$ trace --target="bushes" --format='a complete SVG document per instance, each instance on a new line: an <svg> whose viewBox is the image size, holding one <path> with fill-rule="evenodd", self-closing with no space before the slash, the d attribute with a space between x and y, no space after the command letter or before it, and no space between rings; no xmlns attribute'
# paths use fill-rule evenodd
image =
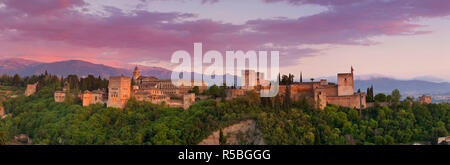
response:
<svg viewBox="0 0 450 165"><path fill-rule="evenodd" d="M52 98L55 87L50 84L41 88L38 93L30 97L20 97L4 102L5 109L14 116L0 121L0 131L4 133L1 138L10 140L17 134L27 134L37 144L98 144L102 145L113 144L124 144L135 145L139 144L158 145L190 145L197 144L216 130L247 119L256 119L257 127L262 131L266 144L285 144L308 145L319 144L326 145L349 144L360 144L364 145L377 144L411 144L415 142L427 142L432 144L436 142L436 138L449 135L450 125L450 106L434 104L421 105L416 103L411 106L400 105L371 108L362 111L362 115L358 110L333 105L329 105L323 110L314 110L307 100L301 100L293 103L289 106L284 106L274 98L268 99L262 99L253 93L249 93L249 97L239 98L218 103L214 100L205 100L193 105L187 110L176 108L168 108L131 99L124 109L106 108L102 105L92 105L86 108L78 104L55 103Z"/></svg>
<svg viewBox="0 0 450 165"><path fill-rule="evenodd" d="M259 115L258 122L263 133L267 144L311 144L312 133L320 138L314 138L314 144L323 144L327 145L344 144L360 144L364 145L373 144L383 145L402 144L411 144L415 142L424 142L428 144L434 144L437 137L448 136L450 109L450 105L444 105L433 104L427 105L415 104L411 107L404 107L400 106L388 107L378 107L375 109L362 110L362 120L359 116L357 110L353 109L335 106L328 106L322 111L319 110L315 111L306 110L296 106L288 111L284 110L279 113L266 114L266 113Z"/></svg>

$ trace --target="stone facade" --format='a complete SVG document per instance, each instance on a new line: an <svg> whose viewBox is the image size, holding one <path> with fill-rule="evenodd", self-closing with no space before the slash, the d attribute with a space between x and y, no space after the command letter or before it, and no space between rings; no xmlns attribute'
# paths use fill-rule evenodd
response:
<svg viewBox="0 0 450 165"><path fill-rule="evenodd" d="M162 91L158 89L147 89L143 90L138 90L134 92L133 93L134 97L139 101L143 101L150 102L154 104L161 104L164 102L168 103L168 102L170 99L171 98L165 95L164 95Z"/></svg>
<svg viewBox="0 0 450 165"><path fill-rule="evenodd" d="M193 88L192 84L199 85L199 92L202 92L208 89L208 85L202 81L187 81L181 80L174 82L178 85L174 85L170 79L160 79L153 77L149 77L141 76L138 68L136 67L133 73L133 78L122 76L110 77L108 87L108 93L104 90L100 90L79 92L79 96L82 100L82 105L87 106L98 103L102 104L106 103L107 107L120 108L124 108L129 99L133 96L136 100L150 102L154 104L161 104L165 102L169 107L177 107L186 109L190 107L190 105L194 104L196 100L195 94L189 93ZM55 102L64 102L66 98L67 93L69 93L67 81L62 91L55 91L54 96ZM135 84L131 86L131 80L135 80ZM171 96L176 99L171 100Z"/></svg>
<svg viewBox="0 0 450 165"><path fill-rule="evenodd" d="M168 106L173 107L178 107L186 109L192 104L195 103L195 94L188 93L193 89L194 86L198 86L200 93L208 89L207 83L200 81L191 81L181 80L173 81L170 79L159 79L155 77L151 77L141 76L139 71L136 66L133 76L136 80L136 84L133 88L132 94L137 100L151 102L155 104L160 104L163 102L167 103ZM172 100L170 99L172 97L179 99Z"/></svg>
<svg viewBox="0 0 450 165"><path fill-rule="evenodd" d="M29 96L35 94L37 90L37 87L38 83L34 83L36 84L28 84L25 92L25 96Z"/></svg>
<svg viewBox="0 0 450 165"><path fill-rule="evenodd" d="M433 97L424 95L420 97L419 98L419 103L424 104L431 104L432 102L432 98Z"/></svg>
<svg viewBox="0 0 450 165"><path fill-rule="evenodd" d="M64 102L66 96L66 92L64 91L56 91L54 94L54 98L55 102Z"/></svg>
<svg viewBox="0 0 450 165"><path fill-rule="evenodd" d="M174 85L170 79L166 79L162 80L152 77L142 77L138 78L137 85L139 90L148 89L153 89L153 88L161 90L163 93L163 94L176 97L178 96L178 97L182 96L183 93L184 95L184 91L181 91L178 87Z"/></svg>
<svg viewBox="0 0 450 165"><path fill-rule="evenodd" d="M367 108L366 99L366 94L364 93L355 93L357 94L346 96L341 96L327 97L327 104L331 104L338 105L345 107L360 109L363 108Z"/></svg>
<svg viewBox="0 0 450 165"><path fill-rule="evenodd" d="M314 90L314 100L316 104L316 107L320 109L324 109L326 107L328 99L327 101L327 95L325 91L325 89L321 88L322 89L318 89Z"/></svg>
<svg viewBox="0 0 450 165"><path fill-rule="evenodd" d="M186 110L187 109L193 104L195 103L195 99L196 97L194 93L184 94L181 100L171 100L168 102L168 106L174 108L182 108Z"/></svg>
<svg viewBox="0 0 450 165"><path fill-rule="evenodd" d="M203 85L199 86L199 91L202 92L208 89L207 83L191 81L193 82L186 81L188 82L181 80L174 82L179 84L178 85L177 87L170 79L155 79L153 80L142 82L141 80L139 84L139 89L144 89L153 88L160 89L163 93L164 94L173 97L181 97L189 92L193 88L192 84L199 83Z"/></svg>
<svg viewBox="0 0 450 165"><path fill-rule="evenodd" d="M108 90L109 88L108 96L107 107L120 108L124 108L128 100L130 99L131 95L131 78L129 77L120 76L116 77L110 77L109 81Z"/></svg>
<svg viewBox="0 0 450 165"><path fill-rule="evenodd" d="M340 73L337 75L338 79L338 84L330 83L323 79L318 82L302 82L294 83L290 85L280 85L279 90L279 95L284 96L289 89L291 99L296 100L303 98L313 98L316 104L317 108L321 109L325 108L327 104L333 104L358 109L367 107L366 102L366 93L354 93L354 85L353 68L351 68L351 73Z"/></svg>
<svg viewBox="0 0 450 165"><path fill-rule="evenodd" d="M346 96L353 95L354 93L354 87L353 72L351 73L342 73L338 74L338 96Z"/></svg>
<svg viewBox="0 0 450 165"><path fill-rule="evenodd" d="M107 101L108 96L107 95L105 90L96 90L91 92L86 90L82 95L82 102L83 106L88 106L94 104L105 104Z"/></svg>

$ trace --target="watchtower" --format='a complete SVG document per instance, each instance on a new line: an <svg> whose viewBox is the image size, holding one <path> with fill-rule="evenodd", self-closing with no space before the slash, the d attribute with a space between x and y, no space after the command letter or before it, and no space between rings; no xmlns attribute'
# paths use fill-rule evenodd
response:
<svg viewBox="0 0 450 165"><path fill-rule="evenodd" d="M340 73L337 75L338 79L338 96L346 96L353 95L354 93L354 75L353 77L354 70L352 66L351 69L351 73Z"/></svg>

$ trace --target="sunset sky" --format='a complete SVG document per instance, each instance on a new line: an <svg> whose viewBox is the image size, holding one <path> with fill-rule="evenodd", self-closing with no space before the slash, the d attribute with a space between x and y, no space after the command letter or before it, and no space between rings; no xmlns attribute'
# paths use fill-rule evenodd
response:
<svg viewBox="0 0 450 165"><path fill-rule="evenodd" d="M14 0L0 0L0 59L16 57L46 62L76 59L118 67L130 67L135 64L173 68L169 60L175 50L185 50L192 52L194 42L202 42L204 51L211 50L220 50L224 55L226 50L279 50L281 70L284 74L288 72L297 74L301 71L308 77L334 76L336 72L348 72L353 65L358 75L382 75L405 79L424 76L431 76L450 81L450 0L244 0L83 0L38 0L34 1Z"/></svg>

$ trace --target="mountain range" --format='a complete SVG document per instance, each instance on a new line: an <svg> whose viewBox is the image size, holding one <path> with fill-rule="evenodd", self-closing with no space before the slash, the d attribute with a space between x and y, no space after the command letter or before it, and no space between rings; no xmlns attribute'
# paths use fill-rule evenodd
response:
<svg viewBox="0 0 450 165"><path fill-rule="evenodd" d="M66 76L71 74L75 74L79 76L86 76L90 74L107 78L110 76L124 75L125 76L131 76L134 68L126 69L113 67L100 64L96 64L79 60L72 60L47 63L39 62L17 58L0 60L0 74L7 74L11 75L18 74L22 76L29 76L43 73L46 71L51 74ZM450 83L434 78L427 76L420 77L409 80L401 80L380 75L360 75L355 77L355 90L361 89L364 93L373 84L375 93L389 93L395 89L399 89L403 95L417 97L424 94L434 96L444 101L450 101ZM163 79L170 78L171 72L170 70L158 67L139 66L142 75L148 76L152 76ZM336 82L336 76L330 76L328 77L322 77L331 82Z"/></svg>
<svg viewBox="0 0 450 165"><path fill-rule="evenodd" d="M7 74L11 75L18 74L22 76L28 76L41 74L47 71L49 74L53 74L62 76L66 76L71 74L75 74L79 76L85 76L89 75L100 76L106 78L113 76L122 75L127 76L131 76L134 68L130 69L117 68L100 64L96 64L84 61L78 60L73 60L45 63L28 60L17 58L8 59L0 60L0 74ZM171 71L160 67L155 67L139 66L142 75L153 76L161 79L170 77Z"/></svg>
<svg viewBox="0 0 450 165"><path fill-rule="evenodd" d="M441 96L449 96L448 99L450 99L450 83L446 82L432 82L420 80L399 80L391 78L384 77L376 78L366 80L361 80L355 79L355 90L360 89L365 93L366 89L373 85L374 89L374 93L387 93L385 94L391 93L391 91L395 89L399 89L403 95L408 96L412 96L417 97L422 95Z"/></svg>
<svg viewBox="0 0 450 165"><path fill-rule="evenodd" d="M442 79L429 76L416 77L416 78L405 80L398 79L377 74L373 75L361 75L355 76L355 90L359 89L363 92L366 92L366 89L371 87L373 85L375 94L382 93L389 94L395 89L399 89L402 95L407 96L411 96L416 98L420 96L425 95L432 96L434 102L450 102L450 83ZM330 82L337 82L337 76L321 77L326 79Z"/></svg>

